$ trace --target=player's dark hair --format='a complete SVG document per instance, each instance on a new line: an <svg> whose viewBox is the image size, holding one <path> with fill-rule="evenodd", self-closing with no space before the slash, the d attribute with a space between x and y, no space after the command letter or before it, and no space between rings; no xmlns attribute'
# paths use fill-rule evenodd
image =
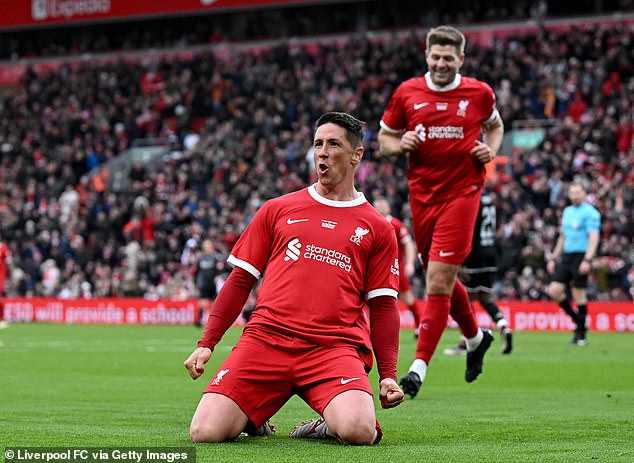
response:
<svg viewBox="0 0 634 463"><path fill-rule="evenodd" d="M459 55L463 55L465 47L466 40L463 34L457 29L451 26L446 25L442 25L437 27L430 29L426 38L426 46L428 51L433 45L447 46L448 45L455 47Z"/></svg>
<svg viewBox="0 0 634 463"><path fill-rule="evenodd" d="M362 146L364 138L364 125L366 124L348 113L340 112L329 112L322 115L317 121L315 125L315 129L327 123L332 123L346 129L346 137L353 147Z"/></svg>

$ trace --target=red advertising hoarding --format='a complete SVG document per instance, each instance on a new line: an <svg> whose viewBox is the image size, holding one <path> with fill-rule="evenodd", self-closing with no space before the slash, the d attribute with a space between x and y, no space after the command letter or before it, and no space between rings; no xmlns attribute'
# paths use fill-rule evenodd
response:
<svg viewBox="0 0 634 463"><path fill-rule="evenodd" d="M518 331L572 331L575 327L571 320L559 307L556 303L544 301L498 301L498 305L509 323L511 328ZM634 332L634 302L589 302L588 307L588 326L591 331L604 332ZM410 328L414 327L413 317L405 305L399 304L402 327ZM487 327L493 327L491 319L487 313L476 303L476 313L480 326ZM454 321L450 320L449 327L457 327Z"/></svg>
<svg viewBox="0 0 634 463"><path fill-rule="evenodd" d="M146 17L172 15L181 15L190 13L215 12L247 8L256 9L264 7L316 3L299 0L287 0L283 1L267 0L114 0L0 0L0 9L3 13L0 17L0 29L5 28L28 27L63 23L68 24L84 21L96 21L135 17L141 18Z"/></svg>
<svg viewBox="0 0 634 463"><path fill-rule="evenodd" d="M70 300L53 298L4 298L4 303L6 320L16 322L40 322L45 323L139 325L193 325L197 312L197 300L174 301L165 299L153 301L139 298L74 299ZM555 302L537 301L499 301L498 304L512 328L518 331L572 331L574 326L568 316L564 314ZM634 332L634 302L591 302L588 306L588 323L590 330L601 332ZM399 302L401 324L403 328L414 328L413 317L405 305ZM489 316L480 306L476 305L477 318L481 326L489 327L493 326ZM240 316L235 324L244 324L244 319ZM451 328L456 326L452 319L448 321Z"/></svg>
<svg viewBox="0 0 634 463"><path fill-rule="evenodd" d="M197 312L198 301L194 300L175 301L167 300L158 300L154 301L141 298L66 299L48 298L4 298L5 319L14 322L29 322L83 324L145 325L193 325Z"/></svg>

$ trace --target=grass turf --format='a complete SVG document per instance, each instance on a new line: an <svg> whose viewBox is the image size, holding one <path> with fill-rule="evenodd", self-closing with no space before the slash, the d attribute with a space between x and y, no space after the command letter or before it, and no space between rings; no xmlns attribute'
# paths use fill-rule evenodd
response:
<svg viewBox="0 0 634 463"><path fill-rule="evenodd" d="M448 330L442 340L419 396L392 410L376 412L386 435L379 446L364 448L344 447L328 441L291 440L286 435L298 421L317 416L300 400L294 397L272 420L278 431L277 436L264 438L241 437L236 443L195 445L198 461L237 462L396 462L632 462L634 458L634 335L590 333L588 347L569 346L569 333L515 333L515 351L506 357L499 353L499 341L495 341L485 360L485 372L472 385L464 382L464 357L444 357L441 350L458 342L458 333ZM0 446L5 447L192 447L188 440L188 425L203 389L241 332L233 327L219 346L202 379L191 382L182 364L202 332L192 327L128 327L27 324L15 324L0 333ZM402 331L399 375L404 373L412 360L415 346L411 330Z"/></svg>

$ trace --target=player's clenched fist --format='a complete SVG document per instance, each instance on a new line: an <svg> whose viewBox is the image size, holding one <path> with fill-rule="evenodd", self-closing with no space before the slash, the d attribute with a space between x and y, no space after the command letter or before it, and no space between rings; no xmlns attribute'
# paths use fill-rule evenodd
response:
<svg viewBox="0 0 634 463"><path fill-rule="evenodd" d="M194 380L201 376L204 372L204 364L207 363L211 356L211 350L206 347L199 347L184 361L184 365L189 374Z"/></svg>
<svg viewBox="0 0 634 463"><path fill-rule="evenodd" d="M404 394L397 383L393 379L387 378L380 381L380 394L379 394L381 405L383 409L392 408L398 406L404 399Z"/></svg>
<svg viewBox="0 0 634 463"><path fill-rule="evenodd" d="M399 145L400 145L400 149L404 152L411 152L415 150L418 146L420 141L418 135L416 131L406 131L401 137Z"/></svg>

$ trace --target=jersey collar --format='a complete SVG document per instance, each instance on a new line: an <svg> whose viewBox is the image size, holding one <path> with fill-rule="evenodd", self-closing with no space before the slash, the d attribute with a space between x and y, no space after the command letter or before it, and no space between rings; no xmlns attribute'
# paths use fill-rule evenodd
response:
<svg viewBox="0 0 634 463"><path fill-rule="evenodd" d="M461 82L461 74L457 73L453 82L447 85L442 87L438 86L432 82L431 77L429 71L424 76L428 87L432 90L442 92L453 90L459 86Z"/></svg>
<svg viewBox="0 0 634 463"><path fill-rule="evenodd" d="M359 192L359 197L353 200L347 201L337 201L325 198L318 193L315 188L314 184L307 188L308 192L313 199L322 204L327 205L333 207L354 207L362 204L366 202L366 198L362 192Z"/></svg>

